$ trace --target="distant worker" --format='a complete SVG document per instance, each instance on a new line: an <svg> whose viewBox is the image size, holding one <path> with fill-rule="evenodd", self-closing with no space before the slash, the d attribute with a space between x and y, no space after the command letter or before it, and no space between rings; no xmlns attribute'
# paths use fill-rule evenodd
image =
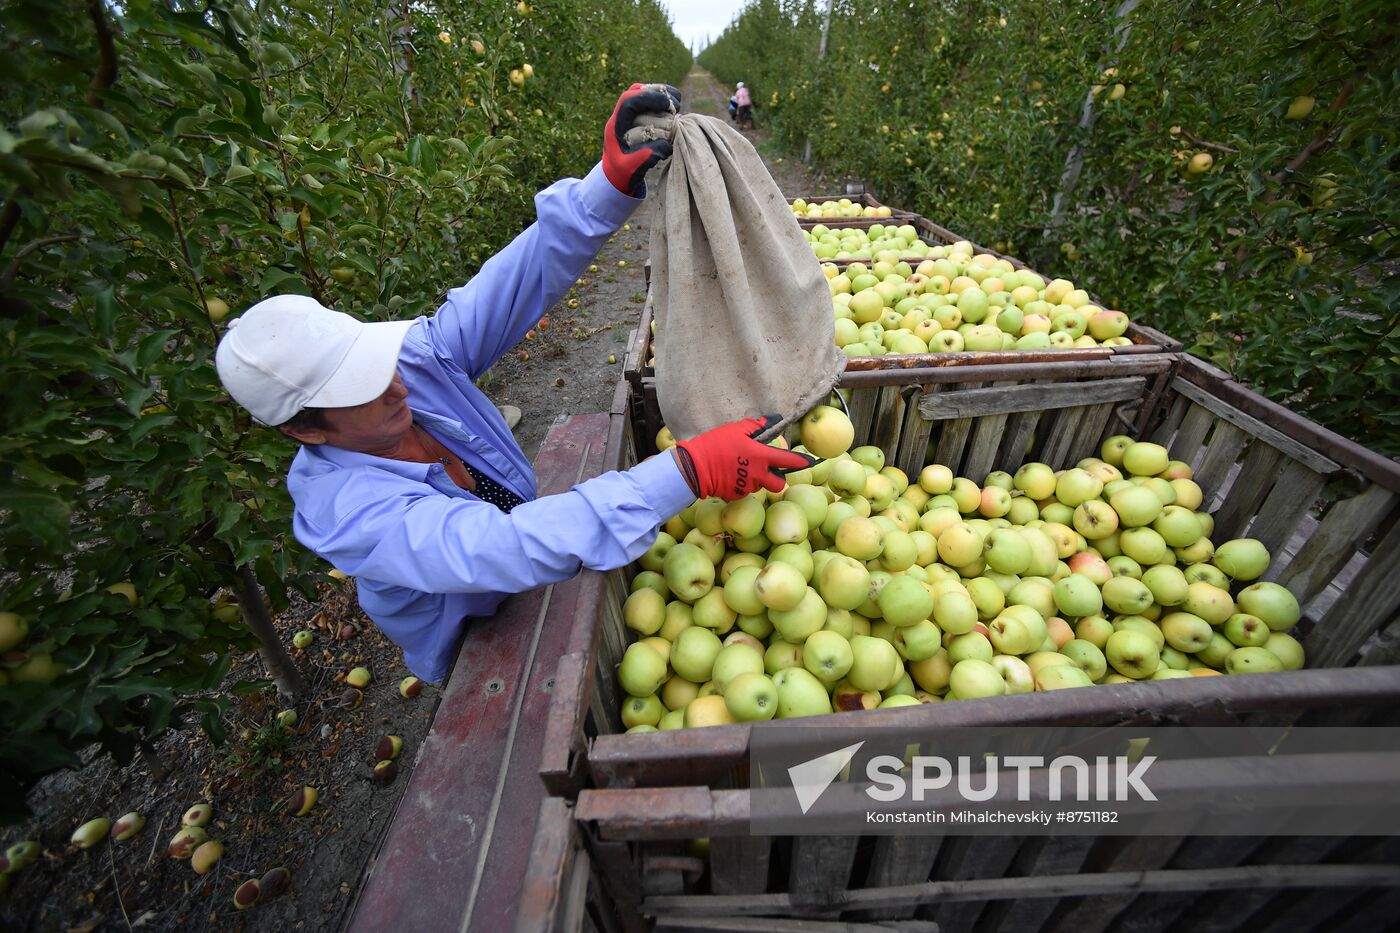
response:
<svg viewBox="0 0 1400 933"><path fill-rule="evenodd" d="M728 101L728 113L732 123L737 123L737 101L735 96L731 96Z"/></svg>
<svg viewBox="0 0 1400 933"><path fill-rule="evenodd" d="M750 92L743 82L738 82L734 97L737 108L737 125L742 129L746 127L750 129L754 127L752 115L752 100Z"/></svg>

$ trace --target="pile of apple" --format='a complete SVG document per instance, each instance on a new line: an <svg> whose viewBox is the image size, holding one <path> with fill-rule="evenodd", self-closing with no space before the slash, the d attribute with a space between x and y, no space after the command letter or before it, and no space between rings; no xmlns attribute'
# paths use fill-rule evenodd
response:
<svg viewBox="0 0 1400 933"><path fill-rule="evenodd" d="M963 241L947 246L932 247L914 269L893 250L876 252L873 264L851 263L843 272L832 262L822 264L833 297L836 343L849 356L938 352L1065 349L1128 345L1129 317L1121 311L1104 309L1091 303L1088 294L1066 279L1047 281L1031 270L1016 270L1007 260L985 253L975 254L971 243Z"/></svg>
<svg viewBox="0 0 1400 933"><path fill-rule="evenodd" d="M816 257L823 260L842 259L872 260L877 253L890 252L900 259L923 259L933 249L919 237L915 228L907 224L898 226L874 224L867 228L831 228L819 224L804 233Z"/></svg>
<svg viewBox="0 0 1400 933"><path fill-rule="evenodd" d="M1305 661L1301 645L1286 632L1299 621L1300 606L1286 587L1259 580L1271 559L1261 542L1245 538L1212 545L1213 522L1187 464L1171 460L1165 447L1116 435L1103 443L1100 455L1058 472L1039 462L987 476L981 486L939 465L926 466L913 483L874 446L850 449L854 429L841 410L820 405L800 421L801 449L826 459L791 475L781 496L759 493L734 502L705 498L669 521L642 559L624 607L625 624L639 636L624 652L617 675L627 696L620 715L629 733L998 696L1097 684L1300 669Z"/></svg>
<svg viewBox="0 0 1400 933"><path fill-rule="evenodd" d="M876 207L855 203L848 198L811 203L804 199L798 198L791 203L791 210L796 218L848 217L875 217L886 218L892 216L892 209L883 205Z"/></svg>

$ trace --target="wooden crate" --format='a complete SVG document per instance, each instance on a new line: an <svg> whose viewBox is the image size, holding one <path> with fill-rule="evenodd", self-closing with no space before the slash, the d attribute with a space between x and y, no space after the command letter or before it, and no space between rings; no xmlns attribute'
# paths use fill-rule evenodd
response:
<svg viewBox="0 0 1400 933"><path fill-rule="evenodd" d="M1395 839L1214 837L1184 834L1172 838L751 837L748 825L748 754L752 725L622 735L615 667L630 637L620 617L627 576L616 570L581 582L598 600L573 621L572 651L559 664L541 773L553 792L577 795L576 817L627 929L822 931L892 919L939 930L1293 930L1380 929L1399 905L1400 858ZM973 478L1035 458L1061 468L1096 450L1103 437L1120 432L1157 440L1192 465L1216 520L1216 541L1247 534L1263 539L1277 557L1268 574L1298 595L1306 614L1295 633L1307 648L1309 669L1290 673L1136 683L848 714L872 726L918 726L1297 723L1396 724L1400 696L1400 466L1265 400L1199 361L1160 354L992 370L988 380L960 382L955 368L851 372L848 394L859 443L877 443L895 465L914 473L929 457ZM649 434L631 392L612 411L607 465L622 468L650 452ZM708 864L687 850L687 839L710 839Z"/></svg>
<svg viewBox="0 0 1400 933"><path fill-rule="evenodd" d="M847 372L842 389L856 429L855 443L880 446L890 462L912 476L931 461L979 481L986 473L1038 459L1060 469L1096 452L1103 437L1122 432L1159 441L1192 466L1216 521L1215 540L1258 536L1276 556L1267 576L1289 586L1305 607L1298 631L1313 669L1377 667L1381 673L1333 670L1220 680L1126 685L992 700L1012 716L1067 723L1112 720L1129 708L1166 721L1191 720L1206 704L1232 720L1253 712L1291 714L1381 694L1400 698L1400 591L1400 466L1269 402L1197 360L1168 353L980 368L975 382L957 367ZM574 624L573 655L562 662L550 725L555 768L545 777L558 792L570 793L590 779L598 786L720 785L743 775L750 727L741 725L633 736L621 736L615 666L629 640L619 610L627 591L625 571L588 575L597 602ZM611 412L608 468L622 468L654 452L647 409L630 389ZM869 712L896 722L921 722L925 708ZM937 714L962 716L977 703L960 703Z"/></svg>
<svg viewBox="0 0 1400 933"><path fill-rule="evenodd" d="M808 228L821 224L854 227L868 227L875 224L908 223L917 215L912 212L892 207L890 217L827 217L815 218L797 217L800 227ZM840 201L843 197L863 206L876 207L885 206L872 194L868 192L860 193L814 196L795 196L786 198L789 206L799 197L810 203L821 203L827 201Z"/></svg>

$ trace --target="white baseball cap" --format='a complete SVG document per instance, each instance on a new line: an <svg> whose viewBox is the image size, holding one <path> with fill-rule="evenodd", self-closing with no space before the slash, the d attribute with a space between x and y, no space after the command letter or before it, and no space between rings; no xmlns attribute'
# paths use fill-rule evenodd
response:
<svg viewBox="0 0 1400 933"><path fill-rule="evenodd" d="M260 301L231 322L216 351L216 372L230 395L262 424L280 425L307 407L342 408L368 403L386 391L395 374L402 342L415 321L365 323L345 313L329 310L310 297L284 294Z"/></svg>

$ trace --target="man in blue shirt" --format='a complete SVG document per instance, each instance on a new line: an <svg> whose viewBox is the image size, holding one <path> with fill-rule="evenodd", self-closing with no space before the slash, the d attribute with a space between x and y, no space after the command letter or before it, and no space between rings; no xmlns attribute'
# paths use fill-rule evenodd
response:
<svg viewBox="0 0 1400 933"><path fill-rule="evenodd" d="M357 580L360 603L369 617L404 650L406 664L419 678L441 681L449 670L468 617L490 616L507 595L572 577L584 567L605 570L625 565L646 551L661 524L702 495L735 499L761 488L779 490L782 472L810 465L808 458L755 441L768 420L749 419L715 428L625 472L609 473L579 484L567 493L538 499L533 471L500 413L474 382L570 288L608 238L642 202L645 172L672 153L667 139L629 146L624 138L640 113L676 111L680 93L667 85L634 85L621 96L605 131L603 161L583 179L563 179L536 196L537 221L488 262L468 284L451 290L435 315L410 321L364 323L304 296L286 295L261 300L232 323L215 356L219 375L229 393L259 421L302 443L287 480L295 505L294 534L306 546Z"/></svg>

